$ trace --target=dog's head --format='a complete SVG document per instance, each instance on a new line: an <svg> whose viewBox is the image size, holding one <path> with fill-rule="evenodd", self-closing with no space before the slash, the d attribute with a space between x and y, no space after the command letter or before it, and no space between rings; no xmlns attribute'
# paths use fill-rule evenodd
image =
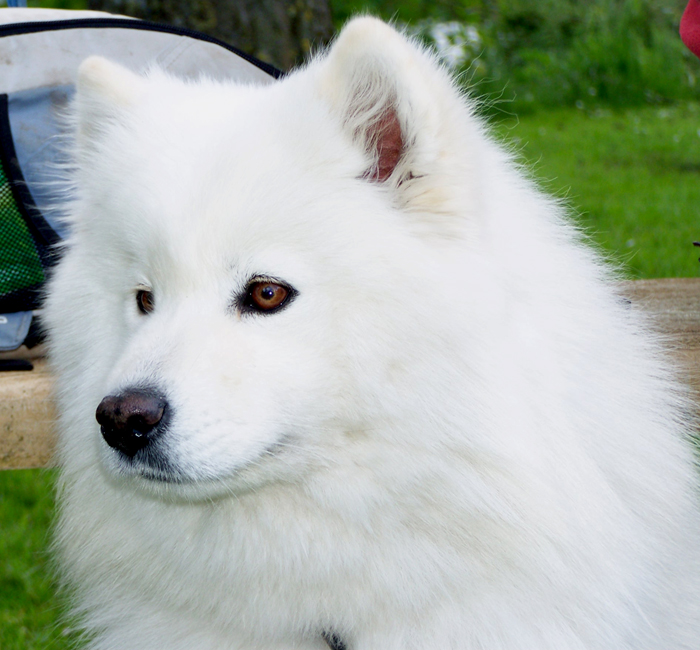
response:
<svg viewBox="0 0 700 650"><path fill-rule="evenodd" d="M292 481L348 463L377 462L412 445L435 444L422 438L421 419L439 419L448 396L462 391L466 369L455 360L477 355L463 350L468 294L488 294L484 280L471 273L461 253L478 234L478 151L483 146L479 129L449 77L431 55L380 21L363 17L347 26L329 52L283 80L264 87L175 80L156 70L143 78L102 59L90 58L80 68L76 105L76 182L79 197L71 208L71 239L51 285L47 314L63 412L63 461L97 457L110 476L158 493L200 498L258 488L271 481Z"/></svg>

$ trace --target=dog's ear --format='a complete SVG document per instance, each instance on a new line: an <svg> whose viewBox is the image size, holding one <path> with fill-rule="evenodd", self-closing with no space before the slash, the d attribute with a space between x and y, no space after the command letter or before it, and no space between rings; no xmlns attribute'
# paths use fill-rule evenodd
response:
<svg viewBox="0 0 700 650"><path fill-rule="evenodd" d="M365 175L368 180L383 183L400 174L399 168L405 157L412 137L408 89L402 85L401 68L411 66L416 53L412 45L390 27L378 20L370 18L358 18L348 24L332 47L322 68L321 91L331 103L332 108L352 137L367 153L370 163Z"/></svg>
<svg viewBox="0 0 700 650"><path fill-rule="evenodd" d="M422 219L453 224L463 220L454 219L456 211L465 212L465 192L471 193L470 184L474 169L474 147L479 140L475 135L480 128L478 120L473 119L470 108L450 75L430 52L382 21L367 16L349 22L318 67L317 89L354 143L365 152L367 163L364 179L391 187L403 208L423 214Z"/></svg>
<svg viewBox="0 0 700 650"><path fill-rule="evenodd" d="M101 134L112 125L120 122L127 111L134 106L143 91L145 83L142 77L119 65L97 56L91 56L82 63L78 71L77 88L75 104L76 110L78 147L84 151L91 151L100 140Z"/></svg>

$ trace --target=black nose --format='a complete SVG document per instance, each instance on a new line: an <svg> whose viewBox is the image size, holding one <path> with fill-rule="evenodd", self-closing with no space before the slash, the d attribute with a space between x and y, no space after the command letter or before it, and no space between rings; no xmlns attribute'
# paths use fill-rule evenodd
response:
<svg viewBox="0 0 700 650"><path fill-rule="evenodd" d="M96 418L101 427L101 432L107 444L132 458L140 450L146 447L163 432L166 416L169 409L167 401L163 395L151 388L134 388L128 389L117 395L111 395L104 398L99 405L96 412Z"/></svg>

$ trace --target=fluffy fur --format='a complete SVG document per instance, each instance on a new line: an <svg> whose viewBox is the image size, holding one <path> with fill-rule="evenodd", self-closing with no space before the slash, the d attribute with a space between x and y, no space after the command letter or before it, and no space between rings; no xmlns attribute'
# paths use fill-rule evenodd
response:
<svg viewBox="0 0 700 650"><path fill-rule="evenodd" d="M348 24L330 51L270 87L180 81L155 70L144 78L97 58L81 66L76 104L76 185L80 190L71 211L72 236L50 286L46 315L59 402L62 484L56 548L94 650L261 650L326 648L324 637L336 636L350 650L696 650L700 645L700 593L697 485L685 398L664 353L640 315L619 297L606 270L563 217L559 205L539 192L488 134L450 78L430 54L378 20L362 17ZM130 460L104 442L94 412L104 396L142 385L158 387L172 404L172 421L158 445L161 467L137 455ZM287 307L270 315L246 312L239 301L253 277L277 278L299 293ZM143 287L153 292L155 310L140 314L134 296Z"/></svg>

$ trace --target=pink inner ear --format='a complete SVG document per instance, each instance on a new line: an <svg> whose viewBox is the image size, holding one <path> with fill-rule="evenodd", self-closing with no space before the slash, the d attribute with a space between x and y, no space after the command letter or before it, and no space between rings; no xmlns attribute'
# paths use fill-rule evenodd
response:
<svg viewBox="0 0 700 650"><path fill-rule="evenodd" d="M369 172L368 177L371 181L383 182L391 176L398 163L403 150L403 136L397 113L392 107L385 111L377 122L371 127L368 140L373 143L377 151L377 165Z"/></svg>

